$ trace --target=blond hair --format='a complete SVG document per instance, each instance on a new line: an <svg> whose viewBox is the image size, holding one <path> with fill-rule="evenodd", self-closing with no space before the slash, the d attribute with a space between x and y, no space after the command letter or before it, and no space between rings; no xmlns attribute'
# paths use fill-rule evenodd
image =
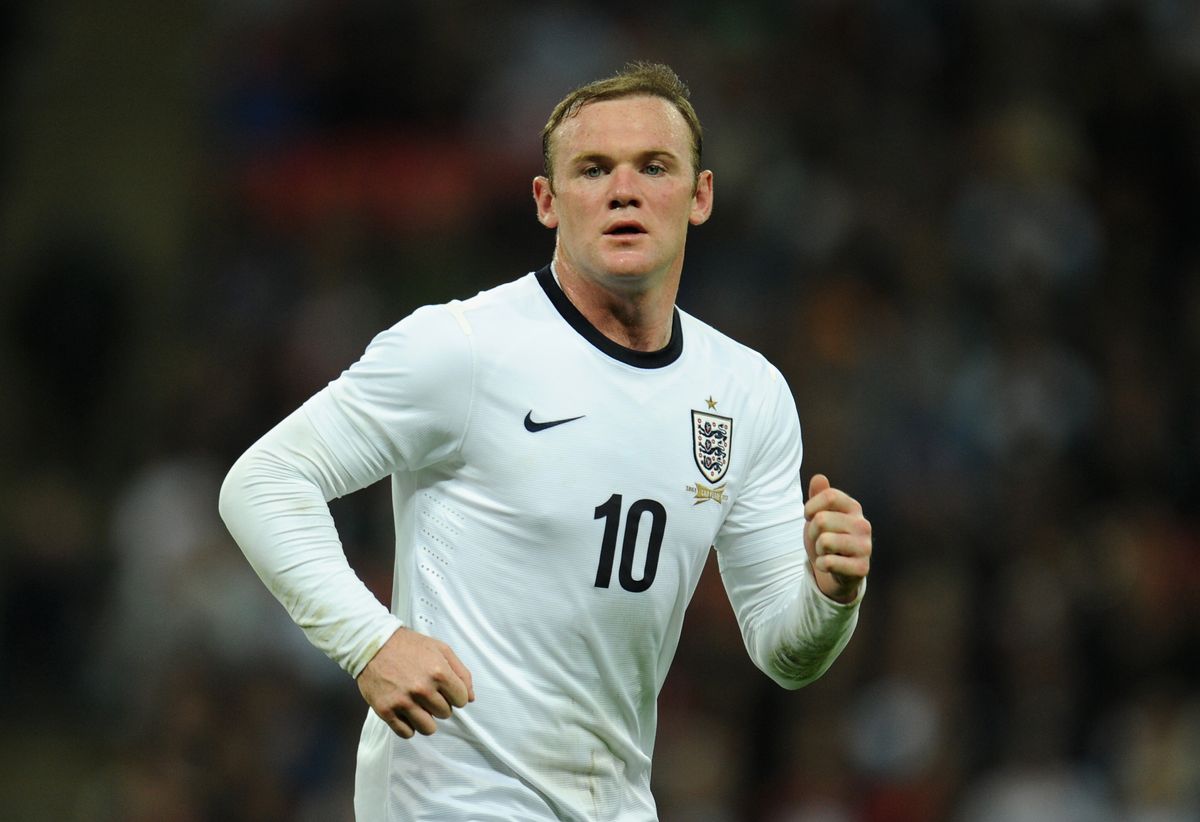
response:
<svg viewBox="0 0 1200 822"><path fill-rule="evenodd" d="M543 165L545 176L553 183L552 137L561 124L589 103L638 96L654 96L667 100L681 113L691 132L693 174L698 177L700 172L703 135L699 119L689 100L689 89L673 70L664 64L637 61L629 63L613 76L592 82L575 89L556 105L542 131Z"/></svg>

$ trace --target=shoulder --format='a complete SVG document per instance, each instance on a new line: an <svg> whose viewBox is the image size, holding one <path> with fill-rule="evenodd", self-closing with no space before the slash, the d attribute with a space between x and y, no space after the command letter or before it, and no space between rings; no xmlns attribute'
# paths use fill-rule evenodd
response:
<svg viewBox="0 0 1200 822"><path fill-rule="evenodd" d="M779 369L760 352L736 340L707 323L678 308L686 346L690 349L689 353L711 363L716 367L734 372L748 380L786 387L786 381Z"/></svg>
<svg viewBox="0 0 1200 822"><path fill-rule="evenodd" d="M512 316L521 316L545 307L545 296L533 273L518 278L481 291L471 297L452 301L435 307L443 310L450 315L465 333L471 333L474 319L506 318Z"/></svg>
<svg viewBox="0 0 1200 822"><path fill-rule="evenodd" d="M464 299L422 306L372 338L363 355L328 385L329 402L364 419L412 419L412 415L427 411L454 430L470 404L480 367L495 357L497 335L489 329L522 326L513 316L528 299L530 277L523 277ZM388 425L389 430L400 430L403 425Z"/></svg>
<svg viewBox="0 0 1200 822"><path fill-rule="evenodd" d="M440 342L448 344L451 349L469 346L471 339L479 329L480 321L499 317L519 315L537 296L536 283L531 274L481 291L470 297L422 306L377 335L371 346L395 347L415 344L432 353Z"/></svg>

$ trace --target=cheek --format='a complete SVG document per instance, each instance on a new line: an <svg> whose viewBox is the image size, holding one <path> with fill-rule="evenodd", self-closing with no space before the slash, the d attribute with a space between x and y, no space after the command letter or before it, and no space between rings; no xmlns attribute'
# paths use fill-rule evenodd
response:
<svg viewBox="0 0 1200 822"><path fill-rule="evenodd" d="M579 198L573 198L568 202L559 201L557 205L557 211L561 224L574 227L585 225L589 219L589 215L594 211L594 207L590 207L588 203Z"/></svg>

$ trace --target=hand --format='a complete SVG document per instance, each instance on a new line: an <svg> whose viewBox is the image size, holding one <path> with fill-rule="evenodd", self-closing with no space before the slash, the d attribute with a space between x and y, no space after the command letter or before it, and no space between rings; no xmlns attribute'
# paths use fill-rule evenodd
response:
<svg viewBox="0 0 1200 822"><path fill-rule="evenodd" d="M818 587L829 597L840 602L852 602L858 595L863 579L868 575L872 550L871 524L863 515L861 504L842 491L832 488L825 474L815 474L810 481L808 501L805 506L806 524L804 534L805 545Z"/></svg>
<svg viewBox="0 0 1200 822"><path fill-rule="evenodd" d="M409 740L417 732L428 736L436 731L436 719L450 718L453 708L461 708L475 699L470 673L446 643L405 628L399 628L360 672L357 681L362 696L378 716L386 722L398 736Z"/></svg>

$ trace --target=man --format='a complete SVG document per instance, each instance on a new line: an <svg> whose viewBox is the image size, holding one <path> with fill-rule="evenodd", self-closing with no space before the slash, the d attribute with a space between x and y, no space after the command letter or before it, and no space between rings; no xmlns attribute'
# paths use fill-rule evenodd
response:
<svg viewBox="0 0 1200 822"><path fill-rule="evenodd" d="M701 129L681 81L666 66L633 64L617 76L582 87L559 104L543 132L545 173L532 183L539 221L557 232L552 266L462 301L422 308L373 340L361 360L262 438L232 468L221 493L221 514L254 567L310 639L355 678L370 709L360 743L355 802L359 820L651 820L657 817L649 786L657 697L677 645L683 614L712 545L752 660L783 687L796 688L822 675L850 638L869 566L871 531L858 503L816 474L805 503L799 473L801 441L794 403L780 373L759 356L674 307L688 227L707 221L713 203L713 174L700 168ZM397 537L392 610L380 606L347 566L326 502L391 475Z"/></svg>

